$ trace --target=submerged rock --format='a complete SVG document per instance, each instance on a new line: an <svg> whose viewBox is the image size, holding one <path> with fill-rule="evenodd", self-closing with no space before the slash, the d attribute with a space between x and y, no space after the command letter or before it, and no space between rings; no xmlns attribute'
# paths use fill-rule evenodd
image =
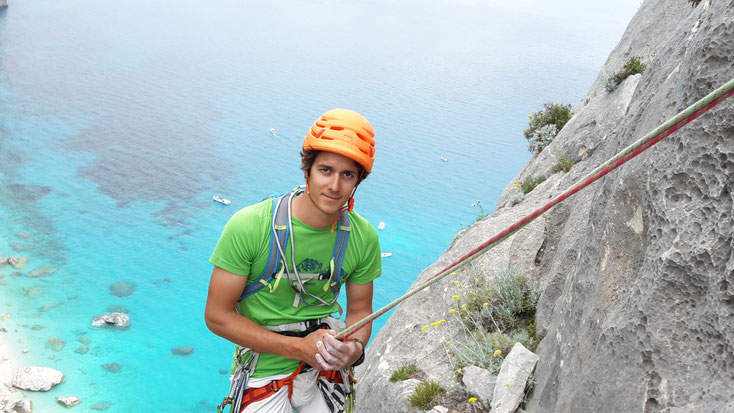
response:
<svg viewBox="0 0 734 413"><path fill-rule="evenodd" d="M44 266L34 270L28 274L28 277L35 278L40 277L49 276L56 272L56 270L52 268L45 266Z"/></svg>
<svg viewBox="0 0 734 413"><path fill-rule="evenodd" d="M85 344L80 346L76 349L75 348L75 353L80 354L86 354L89 350L89 346Z"/></svg>
<svg viewBox="0 0 734 413"><path fill-rule="evenodd" d="M85 336L79 336L76 341L86 345L88 345L91 343L91 339Z"/></svg>
<svg viewBox="0 0 734 413"><path fill-rule="evenodd" d="M105 363L101 365L102 368L107 371L112 373L116 373L120 371L123 367L120 363L113 362L111 363Z"/></svg>
<svg viewBox="0 0 734 413"><path fill-rule="evenodd" d="M62 305L65 303L60 301L53 303L44 305L40 308L40 312L46 312L52 309Z"/></svg>
<svg viewBox="0 0 734 413"><path fill-rule="evenodd" d="M48 348L55 351L61 351L65 345L67 343L63 340L55 337L51 337L47 340L46 344L46 348Z"/></svg>
<svg viewBox="0 0 734 413"><path fill-rule="evenodd" d="M72 407L80 403L81 401L80 397L74 396L67 396L65 397L57 397L57 402L67 408Z"/></svg>
<svg viewBox="0 0 734 413"><path fill-rule="evenodd" d="M99 402L94 404L90 406L90 409L98 411L104 411L110 408L112 404L108 401L102 401L104 402Z"/></svg>
<svg viewBox="0 0 734 413"><path fill-rule="evenodd" d="M125 313L125 314L129 313L129 309L128 308L123 306L117 305L118 306L113 306L107 307L107 311L111 313Z"/></svg>
<svg viewBox="0 0 734 413"><path fill-rule="evenodd" d="M28 261L27 257L22 257L12 256L6 259L6 263L11 265L12 266L16 269L20 269L24 267Z"/></svg>
<svg viewBox="0 0 734 413"><path fill-rule="evenodd" d="M190 346L180 346L171 349L171 353L175 355L183 356L187 356L194 353L194 348Z"/></svg>
<svg viewBox="0 0 734 413"><path fill-rule="evenodd" d="M32 287L28 288L25 288L24 291L25 295L30 298L35 298L40 296L43 295L43 289L39 287Z"/></svg>
<svg viewBox="0 0 734 413"><path fill-rule="evenodd" d="M17 370L12 380L12 386L25 390L36 391L47 391L62 381L64 376L60 371L48 367L28 366Z"/></svg>
<svg viewBox="0 0 734 413"><path fill-rule="evenodd" d="M120 329L126 329L130 327L130 323L129 316L123 313L111 313L102 315L98 316L95 316L91 324L92 326L97 327L108 327Z"/></svg>
<svg viewBox="0 0 734 413"><path fill-rule="evenodd" d="M134 291L135 287L132 283L125 281L120 281L110 284L109 289L112 294L118 297L126 297L131 295Z"/></svg>

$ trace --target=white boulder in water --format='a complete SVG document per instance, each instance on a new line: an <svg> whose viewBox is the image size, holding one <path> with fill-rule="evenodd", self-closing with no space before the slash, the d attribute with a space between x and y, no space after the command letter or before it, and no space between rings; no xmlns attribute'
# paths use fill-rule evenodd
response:
<svg viewBox="0 0 734 413"><path fill-rule="evenodd" d="M95 327L112 327L120 329L126 329L130 327L130 320L128 315L123 313L117 312L111 313L93 317L94 318L91 325Z"/></svg>
<svg viewBox="0 0 734 413"><path fill-rule="evenodd" d="M29 366L20 369L16 372L12 380L12 386L25 390L36 391L47 391L62 381L64 376L60 371L47 367Z"/></svg>

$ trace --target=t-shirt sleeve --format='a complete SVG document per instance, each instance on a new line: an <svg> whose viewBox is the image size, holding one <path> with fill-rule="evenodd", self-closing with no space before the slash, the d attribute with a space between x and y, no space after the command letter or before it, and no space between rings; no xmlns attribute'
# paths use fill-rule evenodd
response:
<svg viewBox="0 0 734 413"><path fill-rule="evenodd" d="M366 284L379 277L382 273L379 238L377 232L374 227L365 221L366 225L361 228L360 235L360 264L349 277L348 281L357 284Z"/></svg>
<svg viewBox="0 0 734 413"><path fill-rule="evenodd" d="M209 260L212 264L232 273L245 276L251 275L252 266L258 255L262 250L259 245L262 241L256 236L263 232L259 229L263 220L260 216L260 209L253 206L242 209L234 214L225 226L214 250Z"/></svg>

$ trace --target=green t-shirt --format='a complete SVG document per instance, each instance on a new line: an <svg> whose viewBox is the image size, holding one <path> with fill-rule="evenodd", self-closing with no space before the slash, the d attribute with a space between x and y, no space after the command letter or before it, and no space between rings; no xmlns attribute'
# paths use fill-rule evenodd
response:
<svg viewBox="0 0 734 413"><path fill-rule="evenodd" d="M248 276L247 286L254 282L262 273L266 267L270 248L273 199L268 199L247 207L234 214L225 227L210 260L212 264L237 275ZM263 326L278 325L325 317L339 311L337 302L330 306L308 306L302 303L297 307L293 306L296 293L284 275L276 290L271 293L267 287L238 302L240 314ZM351 230L341 270L347 280L356 284L366 284L381 275L381 262L379 241L377 232L371 224L355 212L349 212ZM295 261L299 274L329 272L337 231L331 232L331 227L320 229L312 228L292 216L293 233L295 244ZM261 353L253 378L293 372L297 368L299 361L285 358L274 354ZM328 280L311 280L303 283L307 291L329 302L335 297L331 289L322 290ZM291 252L291 242L289 238L287 245L288 268L292 273ZM304 294L310 303L315 301Z"/></svg>

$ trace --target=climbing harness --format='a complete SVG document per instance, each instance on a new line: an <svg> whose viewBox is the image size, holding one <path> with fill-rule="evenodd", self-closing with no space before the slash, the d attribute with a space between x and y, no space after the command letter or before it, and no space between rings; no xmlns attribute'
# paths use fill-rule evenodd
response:
<svg viewBox="0 0 734 413"><path fill-rule="evenodd" d="M335 336L339 339L346 339L378 317L384 314L413 295L442 279L457 269L471 262L482 254L509 237L551 208L612 171L703 114L734 94L734 78L684 110L629 146L582 178L569 189L563 192L545 205L539 208L481 244L417 286L412 290L380 309L362 319L345 330Z"/></svg>
<svg viewBox="0 0 734 413"><path fill-rule="evenodd" d="M308 306L329 306L334 304L339 296L344 275L341 270L351 229L348 213L340 214L337 230L337 234L331 260L329 273L299 273L295 261L295 242L292 227L292 201L294 197L303 193L303 189L299 187L289 193L273 199L273 210L271 234L271 239L267 264L261 275L246 287L241 296L240 300L250 296L267 286L271 294L277 290L279 283L285 272L290 285L296 292L293 306L298 307L301 302ZM305 289L304 282L313 279L328 280L323 289L325 293L330 287L334 296L328 301L311 293ZM290 261L285 253L289 239L291 248ZM341 317L342 310L340 305L339 312ZM286 265L289 261L292 266Z"/></svg>
<svg viewBox="0 0 734 413"><path fill-rule="evenodd" d="M238 345L235 352L235 371L231 378L230 392L217 407L217 412L222 413L227 405L231 405L230 413L238 413L249 404L266 399L282 388L288 386L289 400L292 395L294 378L306 368L311 368L302 361L296 370L285 378L273 381L262 387L254 388L247 388L247 384L255 370L260 354ZM328 405L344 408L349 403L349 412L353 410L355 381L351 366L337 371L321 371L316 379L321 382L317 384ZM332 317L274 326L262 326L268 330L280 334L295 337L305 337L316 330L326 328L338 331L342 330L347 326L341 321Z"/></svg>
<svg viewBox="0 0 734 413"><path fill-rule="evenodd" d="M351 228L348 214L341 214L339 218L336 238L328 273L299 273L295 261L295 239L292 224L292 199L304 192L300 186L289 193L273 198L273 214L271 222L271 239L267 264L261 275L245 288L236 307L239 314L239 302L267 287L270 294L275 293L282 277L286 276L291 287L296 293L293 306L297 307L302 303L308 306L330 306L337 302L344 276L341 270L348 243ZM235 357L235 368L229 394L217 408L218 412L222 412L227 405L231 405L231 412L239 413L244 405L265 399L287 385L290 399L293 389L293 379L303 370L304 362L288 377L274 381L261 388L247 388L248 383L257 366L260 354L241 346L236 346ZM279 334L296 337L304 337L320 328L329 328L336 331L342 331L346 326L342 321L332 317L317 319L279 325L261 327ZM340 393L345 396L343 402L338 404L339 398L331 397L330 404L344 405L348 399L353 406L353 373L347 368L340 372L335 372L330 376L324 372L318 376L320 381L323 377L326 382L320 384L323 393L327 382L334 383L337 377L346 388ZM314 279L327 281L323 289L325 293L330 287L333 297L330 301L306 291L304 283ZM290 259L286 255L287 246L289 239L291 250ZM338 302L340 317L343 311Z"/></svg>

